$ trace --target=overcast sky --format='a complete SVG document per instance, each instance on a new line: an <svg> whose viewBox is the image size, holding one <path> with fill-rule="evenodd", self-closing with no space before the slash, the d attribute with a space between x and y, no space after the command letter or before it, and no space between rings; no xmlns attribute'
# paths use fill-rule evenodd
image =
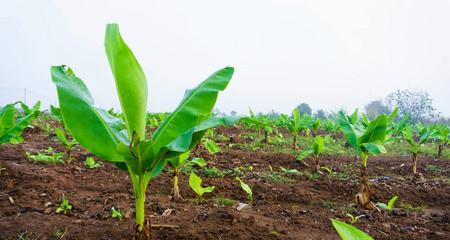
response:
<svg viewBox="0 0 450 240"><path fill-rule="evenodd" d="M29 103L40 99L47 105L56 102L56 90L50 78L50 65L66 64L72 67L77 75L84 80L93 95L97 105L106 108L119 106L113 79L103 48L105 24L111 22L118 22L123 37L140 61L149 82L149 111L171 111L177 106L187 88L195 86L216 70L228 65L235 67L235 75L226 91L220 96L216 106L222 111L236 110L243 114L250 107L255 111L268 111L289 112L300 102L308 102L313 109L337 110L342 107L348 110L363 106L371 100L381 99L396 89L422 89L430 92L437 110L450 117L450 1L377 0L331 1L309 0L221 0L134 1L88 0L84 1L38 0L21 1L0 0L0 105L23 98L23 88L27 88Z"/></svg>

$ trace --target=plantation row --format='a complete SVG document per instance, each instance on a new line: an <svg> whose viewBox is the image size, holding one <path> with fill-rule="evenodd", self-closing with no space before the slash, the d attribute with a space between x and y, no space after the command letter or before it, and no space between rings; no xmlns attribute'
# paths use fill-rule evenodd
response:
<svg viewBox="0 0 450 240"><path fill-rule="evenodd" d="M390 115L383 114L373 119L369 119L363 114L359 114L357 110L349 115L340 111L335 119L319 119L306 114L301 115L297 108L290 115L284 114L275 117L251 112L249 116L219 116L212 113L219 92L225 90L235 70L229 67L218 70L195 88L187 91L180 105L172 113L147 113L147 84L145 76L138 62L120 35L117 24L109 24L106 29L105 46L107 56L115 81L122 109L120 113L95 107L90 92L83 82L71 69L64 66L55 66L51 68L52 79L57 88L59 103L59 107L51 106L49 111L40 111L40 103L30 107L20 102L7 105L0 109L0 144L18 144L23 142L22 132L27 128L40 127L50 135L55 134L67 151L59 153L50 148L45 151L26 153L28 160L47 163L63 163L72 161L71 153L75 146L79 145L102 160L111 161L120 169L128 172L132 181L134 193L136 226L134 230L133 239L150 239L150 226L144 211L146 191L150 182L165 170L169 171L173 178L173 201L183 200L179 188L179 175L187 168L196 165L202 167L206 165L205 160L200 158L190 159L190 153L200 147L205 148L212 156L221 150L214 140L214 128L221 126L239 126L245 129L253 130L261 134L261 144L277 145L289 150L295 159L310 167L312 174L318 176L334 170L320 165L320 154L337 154L334 150L343 149L345 155L350 153L359 158L361 169L360 185L354 201L360 208L378 211L384 209L389 212L393 210L397 195L387 203L374 204L371 200L368 162L371 157L386 153L389 146L400 143L408 143L411 157L411 174L419 181L424 177L417 170L417 162L423 146L429 143L436 145L435 158L443 157L449 138L449 127L445 125L426 125L408 122L408 115L399 117L395 108ZM373 239L355 227L333 218L332 223L342 239ZM201 201L203 193L214 192L214 186L202 187L202 179L193 171L189 171L189 185ZM251 186L238 177L236 179L248 198L248 205L253 205L253 191ZM73 208L68 199L64 195L56 212L66 214ZM98 168L102 165L89 156L85 161L87 168ZM122 220L122 213L117 209L112 209L112 217ZM292 138L292 142L287 145L281 140L288 133ZM309 139L310 146L299 147L299 138L303 141ZM304 160L312 155L315 164L310 165ZM234 136L228 136L232 142Z"/></svg>

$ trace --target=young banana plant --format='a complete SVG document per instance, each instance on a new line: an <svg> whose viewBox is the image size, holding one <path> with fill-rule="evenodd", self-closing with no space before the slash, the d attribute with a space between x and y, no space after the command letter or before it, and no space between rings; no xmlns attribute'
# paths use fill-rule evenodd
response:
<svg viewBox="0 0 450 240"><path fill-rule="evenodd" d="M269 136L273 131L272 124L272 120L266 116L262 115L258 116L255 115L251 109L250 110L250 117L245 117L241 119L242 122L258 130L258 132L261 128L264 132L264 137L262 142L267 143L269 143Z"/></svg>
<svg viewBox="0 0 450 240"><path fill-rule="evenodd" d="M324 149L324 138L321 136L317 136L314 141L312 146L313 152L313 154L315 158L315 166L314 170L315 172L320 173L319 156L323 151Z"/></svg>
<svg viewBox="0 0 450 240"><path fill-rule="evenodd" d="M28 127L31 122L36 118L39 110L40 102L37 103L32 109L28 108L22 110L24 111L20 117L15 106L17 103L12 104L8 104L3 107L0 107L0 144L8 143L15 144L19 143L23 141L22 133L24 129Z"/></svg>
<svg viewBox="0 0 450 240"><path fill-rule="evenodd" d="M292 149L295 150L297 149L297 138L300 131L301 120L300 113L298 108L295 108L292 113L292 118L290 122L289 123L288 127L290 131L293 136L293 140Z"/></svg>
<svg viewBox="0 0 450 240"><path fill-rule="evenodd" d="M232 125L236 123L239 119L238 117L211 117L193 128L194 129L190 130L196 134L196 138L192 140L191 144L186 148L188 150L168 159L168 164L172 167L173 181L173 201L180 201L182 198L179 189L179 175L182 168L187 162L190 153L193 149L201 140L205 132L209 129L214 128L221 125Z"/></svg>
<svg viewBox="0 0 450 240"><path fill-rule="evenodd" d="M61 144L66 148L66 152L68 155L68 162L70 163L72 160L72 151L75 146L77 143L75 139L71 139L73 140L69 141L64 130L60 128L55 128L55 133Z"/></svg>
<svg viewBox="0 0 450 240"><path fill-rule="evenodd" d="M450 137L450 129L447 125L441 124L440 125L436 125L432 134L432 138L436 140L438 144L437 158L440 158L442 155L443 150L445 145L447 145L449 141Z"/></svg>
<svg viewBox="0 0 450 240"><path fill-rule="evenodd" d="M187 91L179 106L170 114L163 121L149 139L145 139L145 131L148 89L145 75L139 63L120 35L118 25L109 23L106 28L105 49L114 78L123 114L123 119L112 116L106 111L94 106L93 99L86 86L81 79L77 77L71 69L64 66L53 66L51 70L52 80L56 84L59 102L65 125L74 138L89 151L103 160L112 161L121 169L128 171L132 181L135 196L136 222L134 233L134 239L150 239L150 224L144 213L144 206L147 187L151 179L155 178L166 167L167 159L188 151L192 144L197 144L204 131L194 131L195 127L208 119L216 102L219 91L223 91L227 86L234 72L233 67L226 67L214 73L195 88Z"/></svg>
<svg viewBox="0 0 450 240"><path fill-rule="evenodd" d="M416 177L420 177L420 176L417 172L417 157L420 152L421 148L421 146L427 142L431 134L431 133L428 128L424 127L420 127L420 131L418 133L418 141L415 140L414 132L411 130L411 126L407 126L407 127L403 129L403 138L410 146L410 151L412 155L412 164L411 166L412 172Z"/></svg>
<svg viewBox="0 0 450 240"><path fill-rule="evenodd" d="M359 193L354 197L357 204L365 208L372 209L376 208L375 204L370 201L370 194L369 175L367 165L368 156L376 156L386 151L383 145L385 140L388 120L385 114L380 115L374 121L368 121L366 125L360 121L358 117L358 113L356 110L350 117L341 111L338 115L338 123L347 141L356 151L362 161L361 174L361 181Z"/></svg>

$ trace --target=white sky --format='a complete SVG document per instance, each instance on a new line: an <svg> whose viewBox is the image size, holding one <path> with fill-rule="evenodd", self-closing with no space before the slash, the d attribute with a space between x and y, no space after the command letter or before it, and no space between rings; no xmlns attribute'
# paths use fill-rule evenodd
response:
<svg viewBox="0 0 450 240"><path fill-rule="evenodd" d="M137 57L146 73L149 84L149 111L171 111L176 107L186 89L195 86L217 69L230 65L236 68L235 75L228 88L220 97L216 106L222 111L236 110L244 114L250 106L254 111L268 111L289 112L300 102L308 102L314 110L321 108L329 110L362 108L368 101L384 98L387 94L397 89L424 89L430 93L438 110L446 116L450 116L450 1L377 0L331 1L309 0L236 0L216 1L212 0L100 1L0 0L0 105L23 98L23 87L28 89L28 102L42 99L45 105L56 102L56 90L50 78L50 65L68 64L87 84L98 105L106 108L119 106L112 75L104 52L103 43L105 25L109 22L118 22L123 37Z"/></svg>

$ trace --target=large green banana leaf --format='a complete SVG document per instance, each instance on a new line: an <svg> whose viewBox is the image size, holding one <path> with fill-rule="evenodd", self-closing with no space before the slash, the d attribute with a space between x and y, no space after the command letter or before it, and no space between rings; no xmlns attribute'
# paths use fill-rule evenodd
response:
<svg viewBox="0 0 450 240"><path fill-rule="evenodd" d="M386 134L386 130L388 126L388 123L387 118L385 114L383 114L379 116L374 120L370 122L366 130L363 135L359 138L359 142L360 144L364 143L383 142L384 142Z"/></svg>
<svg viewBox="0 0 450 240"><path fill-rule="evenodd" d="M137 138L142 140L145 136L145 130L147 106L147 94L148 89L145 75L137 60L130 49L123 40L120 34L118 24L108 24L106 29L105 40L105 49L112 72L114 76L120 102L127 126L129 138L131 139L133 131L137 134Z"/></svg>
<svg viewBox="0 0 450 240"><path fill-rule="evenodd" d="M159 153L161 149L169 144L182 134L201 123L209 117L216 102L219 91L223 91L227 86L234 72L234 68L230 67L226 67L214 73L207 79L195 88L186 92L182 101L175 111L170 114L157 129L151 138L153 151L155 154Z"/></svg>
<svg viewBox="0 0 450 240"><path fill-rule="evenodd" d="M354 127L347 116L341 110L338 114L338 123L342 130L347 141L352 147L358 150L359 149L358 136L356 131Z"/></svg>
<svg viewBox="0 0 450 240"><path fill-rule="evenodd" d="M81 79L75 76L74 72L69 68L67 69L63 66L53 66L51 69L52 80L56 84L59 102L62 114L66 127L76 140L89 151L105 160L120 162L125 160L123 155L117 150L117 146L120 141L118 137L114 134L114 130L108 124L107 120L112 120L103 118L104 112L99 111L94 105L93 100L89 91Z"/></svg>

